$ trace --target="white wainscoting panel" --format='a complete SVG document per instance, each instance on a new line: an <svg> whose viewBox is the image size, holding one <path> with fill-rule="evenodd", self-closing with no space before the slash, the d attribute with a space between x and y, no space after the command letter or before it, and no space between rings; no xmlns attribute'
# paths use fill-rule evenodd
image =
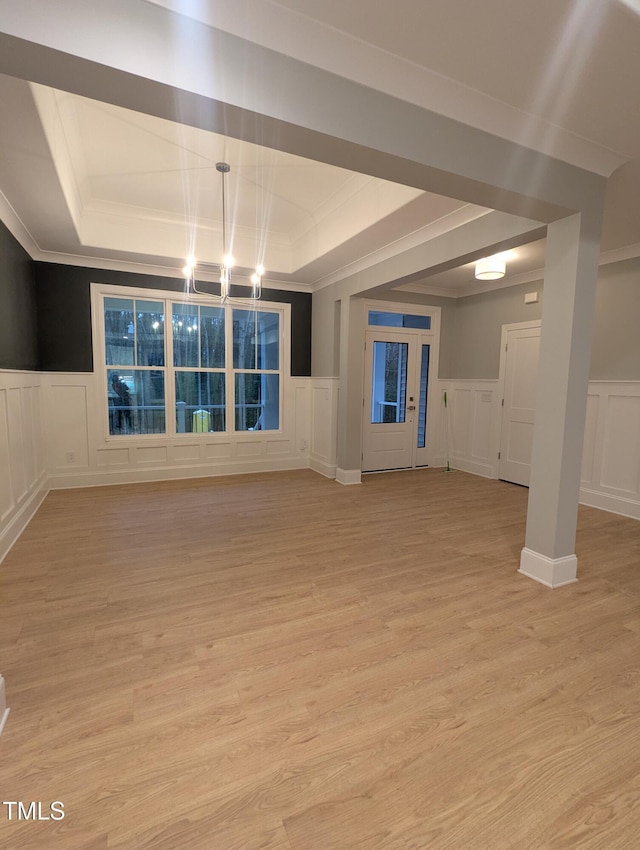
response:
<svg viewBox="0 0 640 850"><path fill-rule="evenodd" d="M582 503L640 519L640 382L591 381L589 385L585 427L580 497ZM446 389L448 406L443 412L443 423L441 431L442 454L446 462L448 442L450 463L453 467L488 477L498 477L497 461L500 443L501 411L498 381L439 381L440 396Z"/></svg>
<svg viewBox="0 0 640 850"><path fill-rule="evenodd" d="M11 477L15 502L20 503L26 495L28 485L27 474L26 454L29 448L23 429L23 424L27 424L25 406L22 401L28 387L9 387L7 391L7 413L10 453Z"/></svg>
<svg viewBox="0 0 640 850"><path fill-rule="evenodd" d="M187 462L198 461L200 457L200 447L196 444L179 444L170 447L170 456L173 462Z"/></svg>
<svg viewBox="0 0 640 850"><path fill-rule="evenodd" d="M337 460L337 414L338 378L331 377L327 378L310 378L310 424L309 465L316 471L330 478L336 478Z"/></svg>
<svg viewBox="0 0 640 850"><path fill-rule="evenodd" d="M311 378L289 378L284 383L284 414L281 430L237 434L160 435L115 437L107 435L105 405L100 397L101 383L93 373L50 373L42 376L46 408L47 460L50 487L55 488L88 486L251 472L304 468L309 466L311 407Z"/></svg>
<svg viewBox="0 0 640 850"><path fill-rule="evenodd" d="M218 443L206 443L204 447L204 452L203 456L206 461L213 461L228 460L232 458L232 446L230 442L220 442ZM194 458L190 458L190 460L194 460Z"/></svg>
<svg viewBox="0 0 640 850"><path fill-rule="evenodd" d="M0 561L4 558L45 497L47 484L46 478L43 422L40 415L42 407L40 401L41 377L39 373L8 370L0 370Z"/></svg>
<svg viewBox="0 0 640 850"><path fill-rule="evenodd" d="M604 409L605 419L604 438L600 482L603 486L616 491L625 496L635 496L638 491L638 441L640 437L640 397L628 396L610 393L607 397L607 402ZM625 446L627 451L621 452L619 446ZM630 462L630 455L634 458L635 462Z"/></svg>
<svg viewBox="0 0 640 850"><path fill-rule="evenodd" d="M96 459L98 467L114 467L121 466L128 467L130 464L130 450L127 448L117 449L119 448L101 448L96 451Z"/></svg>
<svg viewBox="0 0 640 850"><path fill-rule="evenodd" d="M2 388L0 392L0 522L4 521L9 515L15 504L15 498L13 492L13 488L11 464L11 454L9 438L7 395L6 389Z"/></svg>
<svg viewBox="0 0 640 850"><path fill-rule="evenodd" d="M76 468L89 466L87 387L71 383L65 383L62 379L56 386L55 396L50 400L54 402L47 410L46 425L50 457L50 469L63 470L71 464ZM73 455L72 459L69 452Z"/></svg>
<svg viewBox="0 0 640 850"><path fill-rule="evenodd" d="M640 382L590 381L580 497L582 503L640 519Z"/></svg>
<svg viewBox="0 0 640 850"><path fill-rule="evenodd" d="M168 457L168 445L160 446L138 446L135 451L135 463L140 464L166 465Z"/></svg>
<svg viewBox="0 0 640 850"><path fill-rule="evenodd" d="M491 380L451 380L439 382L438 393L442 407L441 447L438 455L449 461L453 467L486 477L497 477L497 453L496 430L499 425L500 401L497 397L498 382ZM444 392L447 392L447 407L444 407Z"/></svg>
<svg viewBox="0 0 640 850"><path fill-rule="evenodd" d="M595 476L596 462L597 430L598 411L600 400L599 394L593 392L590 386L587 402L584 439L581 475L581 486L587 485L593 481Z"/></svg>

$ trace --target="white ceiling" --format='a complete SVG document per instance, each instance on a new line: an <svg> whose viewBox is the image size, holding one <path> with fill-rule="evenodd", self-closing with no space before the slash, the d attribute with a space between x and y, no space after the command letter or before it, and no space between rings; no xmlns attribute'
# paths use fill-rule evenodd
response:
<svg viewBox="0 0 640 850"><path fill-rule="evenodd" d="M244 268L264 260L270 279L289 285L314 286L382 250L391 251L484 214L485 210L424 192L54 90L0 76L3 119L0 123L0 184L5 208L21 226L22 240L37 259L125 265L174 274L189 253L195 254L206 273L221 254L221 212L219 160L229 161L227 219L237 263ZM602 248L611 257L640 250L640 115L636 90L640 72L640 0L484 0L395 0L394 4L359 0L199 0L132 0L160 5L474 125L606 175L617 168L609 180ZM544 262L544 241L515 249L509 259L507 283L536 278ZM425 279L423 290L458 295L475 291L472 263Z"/></svg>

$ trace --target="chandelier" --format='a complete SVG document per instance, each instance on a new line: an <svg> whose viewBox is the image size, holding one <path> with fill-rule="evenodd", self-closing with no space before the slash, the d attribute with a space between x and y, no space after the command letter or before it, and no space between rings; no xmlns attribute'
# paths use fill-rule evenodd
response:
<svg viewBox="0 0 640 850"><path fill-rule="evenodd" d="M234 259L228 249L227 234L226 202L225 187L225 177L230 171L230 165L225 162L218 162L215 167L221 176L222 226L223 255L221 261L217 266L219 272L220 298L222 302L238 300L245 302L259 300L262 293L262 278L265 271L264 266L258 265L250 277L251 291L250 295L238 298L231 298L230 294L231 280L231 271L234 265ZM195 271L196 263L195 258L189 257L183 269L187 285L187 291L199 295L210 295L198 291L195 282Z"/></svg>

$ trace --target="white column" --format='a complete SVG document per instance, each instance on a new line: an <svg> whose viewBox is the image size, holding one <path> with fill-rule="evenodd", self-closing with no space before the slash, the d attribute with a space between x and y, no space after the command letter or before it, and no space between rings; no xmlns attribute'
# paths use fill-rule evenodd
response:
<svg viewBox="0 0 640 850"><path fill-rule="evenodd" d="M343 484L361 484L362 408L363 390L362 386L364 337L362 319L362 304L355 299L347 297L342 299L340 315L340 371L338 397L337 461L336 480Z"/></svg>
<svg viewBox="0 0 640 850"><path fill-rule="evenodd" d="M519 572L553 588L576 580L577 568L575 540L589 372L592 331L598 263L601 214L599 207L597 212L576 214L553 223L548 226L538 383L525 547L522 551Z"/></svg>

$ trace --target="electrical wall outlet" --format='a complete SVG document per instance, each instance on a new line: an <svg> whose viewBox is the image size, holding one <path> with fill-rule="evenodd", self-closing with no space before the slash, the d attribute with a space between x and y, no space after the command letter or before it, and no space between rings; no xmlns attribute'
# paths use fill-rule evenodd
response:
<svg viewBox="0 0 640 850"><path fill-rule="evenodd" d="M66 462L69 464L74 464L76 460L76 456L74 451L68 451L66 454Z"/></svg>

